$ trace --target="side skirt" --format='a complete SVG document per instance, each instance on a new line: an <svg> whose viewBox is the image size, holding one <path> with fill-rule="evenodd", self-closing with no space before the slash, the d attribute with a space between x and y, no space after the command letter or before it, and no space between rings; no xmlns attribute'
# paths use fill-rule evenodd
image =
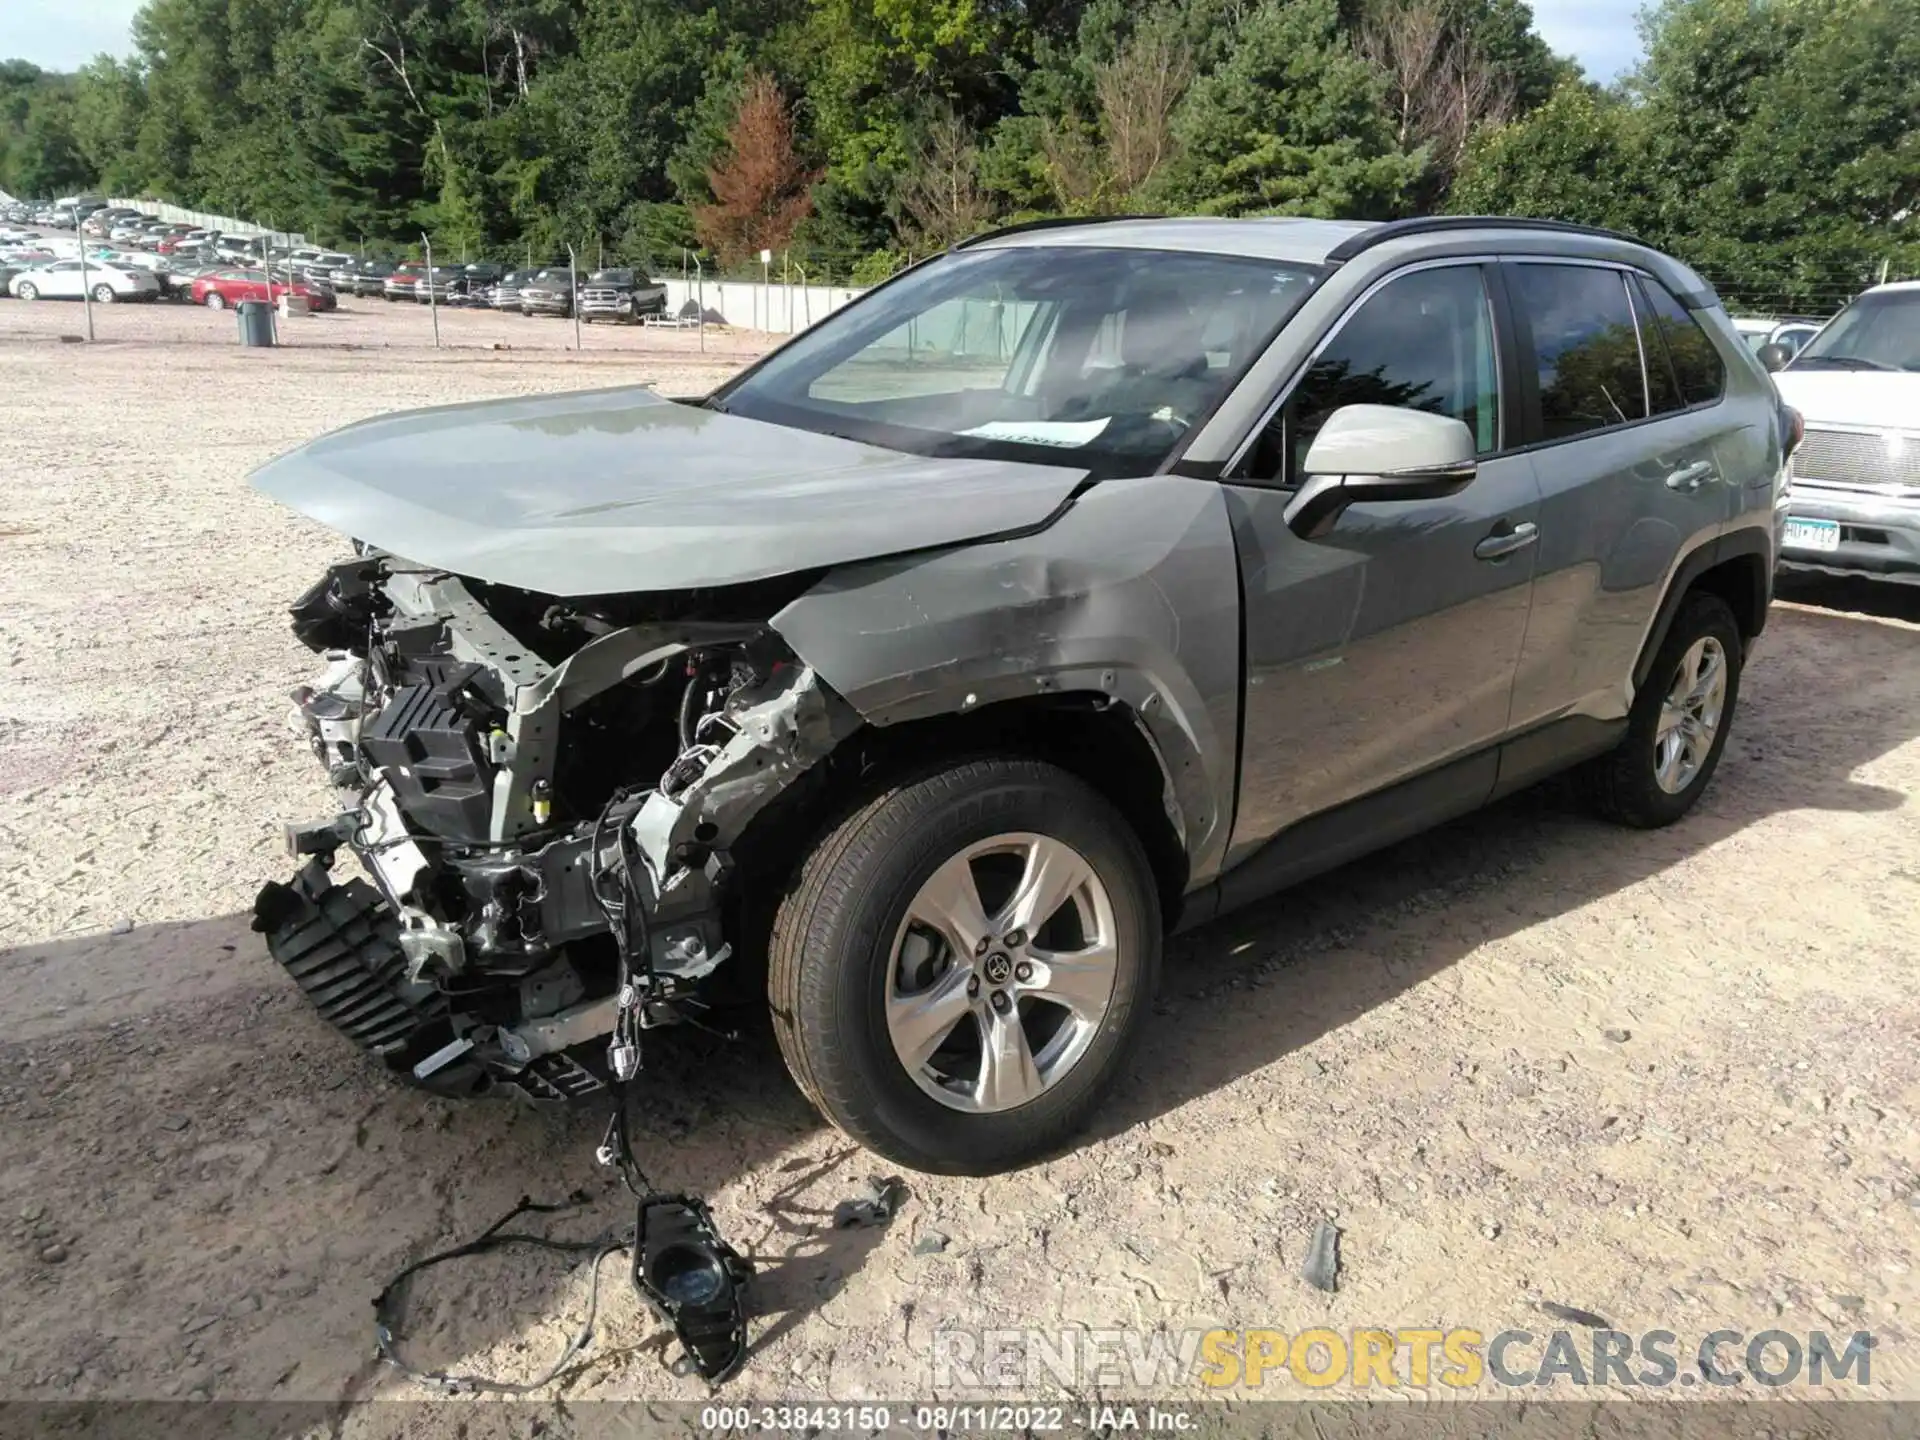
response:
<svg viewBox="0 0 1920 1440"><path fill-rule="evenodd" d="M1232 870L1186 897L1172 932L1180 934L1353 860L1473 811L1612 748L1625 734L1626 722L1567 717L1301 821L1276 836Z"/></svg>

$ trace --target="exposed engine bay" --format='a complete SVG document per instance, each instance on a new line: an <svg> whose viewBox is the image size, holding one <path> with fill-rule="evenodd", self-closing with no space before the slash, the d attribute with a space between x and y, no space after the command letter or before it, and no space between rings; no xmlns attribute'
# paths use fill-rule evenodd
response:
<svg viewBox="0 0 1920 1440"><path fill-rule="evenodd" d="M256 902L254 926L326 1018L404 1078L446 1095L501 1090L553 1102L595 1093L637 1069L639 1030L699 1018L709 978L732 958L738 923L737 848L753 821L860 725L859 717L764 622L815 578L806 574L711 590L565 599L460 577L370 549L335 566L293 606L294 633L325 660L320 676L294 693L294 718L342 799L333 818L288 828L288 851L303 863L291 883L266 885ZM336 877L339 851L352 852L368 879Z"/></svg>

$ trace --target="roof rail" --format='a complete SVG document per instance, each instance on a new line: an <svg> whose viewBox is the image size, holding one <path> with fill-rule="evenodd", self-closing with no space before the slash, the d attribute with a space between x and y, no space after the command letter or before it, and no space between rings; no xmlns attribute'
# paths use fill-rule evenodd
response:
<svg viewBox="0 0 1920 1440"><path fill-rule="evenodd" d="M1012 235L1042 230L1128 221L1152 220L1166 218L1159 215L1135 214L1042 218L1002 227L962 240L950 247L955 250L966 249L988 241Z"/></svg>
<svg viewBox="0 0 1920 1440"><path fill-rule="evenodd" d="M1386 222L1344 240L1330 250L1326 258L1329 263L1343 263L1376 246L1410 235L1490 228L1512 229L1583 235L1645 245L1639 238L1622 232L1572 223L1538 218L1454 215L1411 218Z"/></svg>

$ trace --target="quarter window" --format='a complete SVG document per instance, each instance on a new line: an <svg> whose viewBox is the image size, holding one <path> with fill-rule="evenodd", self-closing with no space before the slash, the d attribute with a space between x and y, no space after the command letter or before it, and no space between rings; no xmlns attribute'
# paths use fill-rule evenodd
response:
<svg viewBox="0 0 1920 1440"><path fill-rule="evenodd" d="M1664 342L1685 406L1704 404L1719 399L1724 390L1725 368L1717 349L1697 321L1665 287L1651 278L1642 277L1640 284L1648 300L1652 328ZM1653 349L1649 347L1649 372L1653 372Z"/></svg>
<svg viewBox="0 0 1920 1440"><path fill-rule="evenodd" d="M1393 280L1362 304L1316 356L1290 397L1259 436L1246 468L1247 477L1296 484L1310 443L1334 411L1352 403L1397 406L1458 418L1473 432L1477 453L1489 454L1502 446L1500 400L1493 314L1483 274L1478 266L1460 265L1417 271Z"/></svg>
<svg viewBox="0 0 1920 1440"><path fill-rule="evenodd" d="M1646 418L1647 400L1639 340L1623 272L1607 268L1526 263L1512 265L1514 297L1534 349L1542 440L1553 441Z"/></svg>

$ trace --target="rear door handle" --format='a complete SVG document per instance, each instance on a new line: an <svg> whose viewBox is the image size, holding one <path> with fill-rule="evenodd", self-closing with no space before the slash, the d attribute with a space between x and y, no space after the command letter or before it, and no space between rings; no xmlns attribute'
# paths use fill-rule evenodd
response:
<svg viewBox="0 0 1920 1440"><path fill-rule="evenodd" d="M1476 557L1485 560L1498 560L1517 552L1535 543L1538 538L1538 529L1534 522L1525 521L1506 529L1497 530L1477 543L1474 550Z"/></svg>
<svg viewBox="0 0 1920 1440"><path fill-rule="evenodd" d="M1695 491L1714 477L1714 467L1709 461L1699 461L1668 474L1665 483L1669 489L1687 493Z"/></svg>

